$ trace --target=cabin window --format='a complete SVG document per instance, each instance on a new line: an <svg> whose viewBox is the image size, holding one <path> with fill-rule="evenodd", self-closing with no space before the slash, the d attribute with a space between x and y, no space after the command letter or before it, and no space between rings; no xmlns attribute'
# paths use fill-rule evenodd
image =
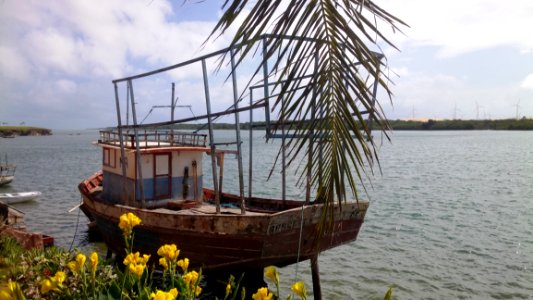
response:
<svg viewBox="0 0 533 300"><path fill-rule="evenodd" d="M103 165L106 166L114 168L116 167L116 149L103 148Z"/></svg>
<svg viewBox="0 0 533 300"><path fill-rule="evenodd" d="M154 168L153 172L154 184L154 199L163 199L171 197L171 153L159 153L154 155Z"/></svg>

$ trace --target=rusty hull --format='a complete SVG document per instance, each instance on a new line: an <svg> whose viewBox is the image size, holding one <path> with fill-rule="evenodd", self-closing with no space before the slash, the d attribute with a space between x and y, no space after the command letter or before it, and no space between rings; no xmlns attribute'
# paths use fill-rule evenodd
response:
<svg viewBox="0 0 533 300"><path fill-rule="evenodd" d="M320 221L322 204L307 205L303 207L300 201L287 201L257 198L246 199L247 211L243 216L238 208L222 208L220 214L216 214L214 207L209 201L195 205L189 205L182 209L178 207L167 208L145 209L116 204L106 203L99 198L100 193L97 189L90 192L82 187L83 183L79 185L83 196L82 210L88 217L96 222L105 242L112 251L120 255L124 254L124 244L122 233L118 227L119 219L122 214L131 212L137 215L143 222L134 229L134 250L157 258L157 249L164 244L176 244L181 251L180 257L186 257L190 259L192 267L201 267L205 270L250 269L262 268L270 265L283 266L307 259L317 253L355 240L362 224L368 205L366 201L349 202L342 205L342 209L336 204L334 225L319 238L317 225ZM233 195L223 194L221 203L231 203L239 199ZM206 189L204 193L205 199L209 199L213 192ZM302 239L300 244L300 229L302 233Z"/></svg>

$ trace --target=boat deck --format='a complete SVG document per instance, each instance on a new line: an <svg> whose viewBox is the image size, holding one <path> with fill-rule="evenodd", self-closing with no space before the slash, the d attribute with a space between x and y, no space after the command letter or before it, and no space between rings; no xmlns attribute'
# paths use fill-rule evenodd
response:
<svg viewBox="0 0 533 300"><path fill-rule="evenodd" d="M189 215L215 215L217 214L216 210L216 206L208 203L203 203L199 205L191 208L182 209L178 210L166 208L159 208L151 209L151 211L170 214ZM237 207L220 207L220 214L235 215L241 215L241 209ZM263 216L272 214L270 213L260 212L256 212L247 210L245 215Z"/></svg>

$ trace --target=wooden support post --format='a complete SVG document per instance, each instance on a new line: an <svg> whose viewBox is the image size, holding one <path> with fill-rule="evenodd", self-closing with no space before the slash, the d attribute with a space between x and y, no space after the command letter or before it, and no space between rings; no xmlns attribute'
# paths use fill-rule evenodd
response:
<svg viewBox="0 0 533 300"><path fill-rule="evenodd" d="M319 273L318 260L318 254L317 254L312 257L310 261L311 263L312 278L313 284L313 291L314 299L316 300L320 300L322 299L321 294L321 290Z"/></svg>
<svg viewBox="0 0 533 300"><path fill-rule="evenodd" d="M222 195L223 187L223 182L224 164L224 153L222 152L216 154L217 158L217 161L219 165L219 175L220 173L219 180L219 191L220 195Z"/></svg>

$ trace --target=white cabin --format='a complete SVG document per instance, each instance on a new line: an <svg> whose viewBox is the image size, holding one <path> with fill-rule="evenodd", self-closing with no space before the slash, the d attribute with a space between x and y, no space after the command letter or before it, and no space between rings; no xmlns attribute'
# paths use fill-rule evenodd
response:
<svg viewBox="0 0 533 300"><path fill-rule="evenodd" d="M119 134L114 131L101 131L98 144L102 149L102 159L103 189L101 197L105 202L141 206L143 200L146 207L156 207L165 206L170 200L187 200L202 201L203 182L202 161L204 152L209 152L209 148L205 146L206 140L206 135L190 133L184 133L167 130L159 130L138 134L139 139L138 148L135 142L135 134L122 134L125 160L121 160L122 154ZM124 170L121 161L126 161Z"/></svg>

